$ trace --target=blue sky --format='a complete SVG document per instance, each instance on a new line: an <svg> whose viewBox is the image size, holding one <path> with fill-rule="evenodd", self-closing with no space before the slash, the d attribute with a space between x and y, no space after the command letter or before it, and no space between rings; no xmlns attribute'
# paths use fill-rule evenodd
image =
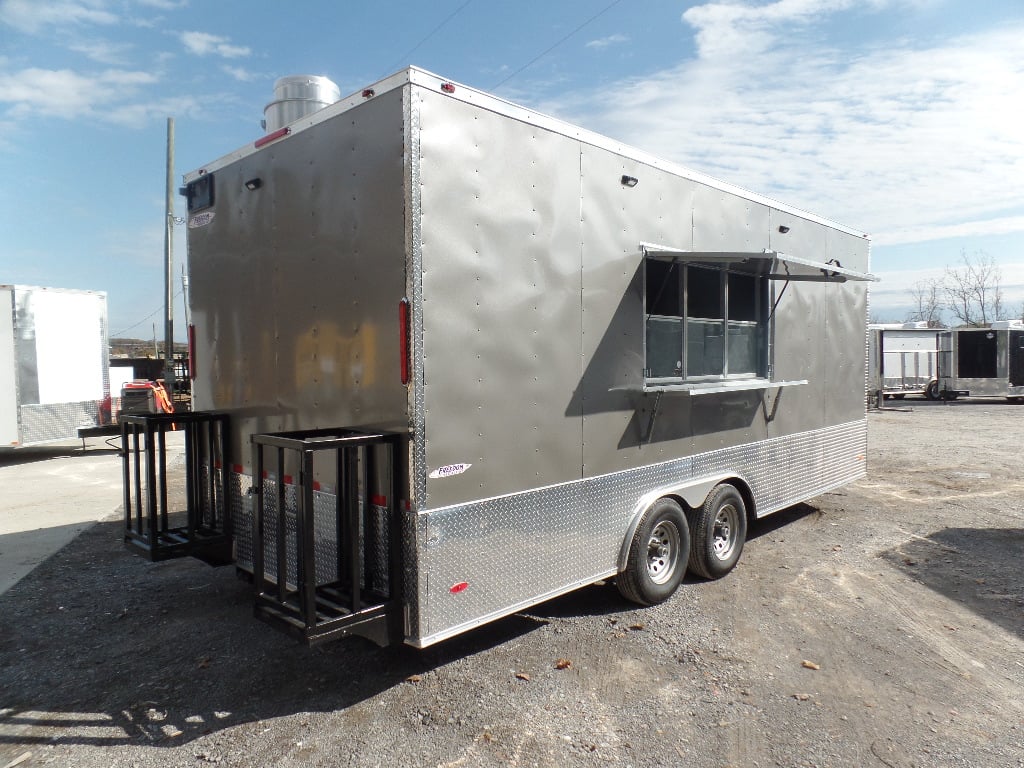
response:
<svg viewBox="0 0 1024 768"><path fill-rule="evenodd" d="M581 125L668 159L872 234L872 269L884 279L872 292L873 314L880 319L904 319L908 287L957 263L961 252L985 251L1000 263L1007 303L1018 309L1024 299L1024 4L1017 0L802 0L695 2L676 0L465 0L273 3L259 0L0 0L0 282L107 290L111 333L149 338L163 303L163 217L166 117L176 122L176 178L255 139L276 78L291 74L326 74L348 95L410 63ZM185 231L175 228L176 260L185 259ZM184 325L180 300L175 323L181 338Z"/></svg>

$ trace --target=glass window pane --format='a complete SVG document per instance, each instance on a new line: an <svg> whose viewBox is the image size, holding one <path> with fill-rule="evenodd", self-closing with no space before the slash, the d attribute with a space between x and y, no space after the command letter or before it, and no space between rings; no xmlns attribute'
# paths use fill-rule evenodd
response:
<svg viewBox="0 0 1024 768"><path fill-rule="evenodd" d="M729 320L757 321L757 295L758 279L755 275L728 273L728 288Z"/></svg>
<svg viewBox="0 0 1024 768"><path fill-rule="evenodd" d="M687 377L722 375L724 371L724 322L714 321L687 319Z"/></svg>
<svg viewBox="0 0 1024 768"><path fill-rule="evenodd" d="M722 303L721 278L721 270L692 267L687 268L687 316L693 318L708 318L719 319L724 318Z"/></svg>
<svg viewBox="0 0 1024 768"><path fill-rule="evenodd" d="M728 326L729 356L728 374L732 375L739 374L758 374L758 327L756 323L730 322Z"/></svg>
<svg viewBox="0 0 1024 768"><path fill-rule="evenodd" d="M681 316L680 296L681 298L680 284L682 268L673 262L668 262L655 259L647 259L645 264L646 274L646 310L649 315Z"/></svg>
<svg viewBox="0 0 1024 768"><path fill-rule="evenodd" d="M647 322L647 360L648 376L652 378L677 377L681 376L682 325L681 320L650 318Z"/></svg>

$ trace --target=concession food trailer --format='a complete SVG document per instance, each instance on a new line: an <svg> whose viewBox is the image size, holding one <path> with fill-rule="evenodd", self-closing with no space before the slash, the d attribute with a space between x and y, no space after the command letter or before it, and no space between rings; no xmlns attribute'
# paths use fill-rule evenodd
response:
<svg viewBox="0 0 1024 768"><path fill-rule="evenodd" d="M645 605L669 598L687 571L709 579L724 576L740 558L748 522L853 481L865 474L868 240L865 234L621 145L615 141L419 69L411 67L325 107L311 94L312 111L282 126L271 120L258 140L187 174L193 413L127 417L124 427L126 540L152 559L189 555L232 565L253 582L256 616L311 643L352 634L422 647L596 581L614 578L624 596ZM163 453L173 425L185 433L185 509L173 509Z"/></svg>

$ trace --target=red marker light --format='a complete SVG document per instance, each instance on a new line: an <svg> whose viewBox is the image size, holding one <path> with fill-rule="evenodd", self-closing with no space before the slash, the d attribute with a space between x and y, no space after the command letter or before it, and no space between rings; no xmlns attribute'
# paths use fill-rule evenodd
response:
<svg viewBox="0 0 1024 768"><path fill-rule="evenodd" d="M196 333L194 324L189 324L188 329L188 368L190 380L195 380L197 371L196 358Z"/></svg>
<svg viewBox="0 0 1024 768"><path fill-rule="evenodd" d="M399 302L400 360L400 380L403 385L407 385L410 381L409 340L409 300L404 298Z"/></svg>
<svg viewBox="0 0 1024 768"><path fill-rule="evenodd" d="M453 585L450 589L450 594L458 594L466 590L469 586L468 582L460 582Z"/></svg>
<svg viewBox="0 0 1024 768"><path fill-rule="evenodd" d="M267 144L291 133L291 129L288 127L283 127L258 139L254 143L254 147L259 148Z"/></svg>
<svg viewBox="0 0 1024 768"><path fill-rule="evenodd" d="M370 98L376 95L374 89L366 89L362 91L362 98Z"/></svg>
<svg viewBox="0 0 1024 768"><path fill-rule="evenodd" d="M455 92L455 87L451 82L447 82L440 86L441 90L446 93L451 94Z"/></svg>

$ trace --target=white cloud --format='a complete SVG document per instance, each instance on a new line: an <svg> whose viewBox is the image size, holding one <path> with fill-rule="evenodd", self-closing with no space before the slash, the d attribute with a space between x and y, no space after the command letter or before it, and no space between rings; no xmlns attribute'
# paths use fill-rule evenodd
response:
<svg viewBox="0 0 1024 768"><path fill-rule="evenodd" d="M155 8L162 10L174 10L188 6L188 0L135 0L140 5Z"/></svg>
<svg viewBox="0 0 1024 768"><path fill-rule="evenodd" d="M180 118L195 117L201 113L201 104L199 99L191 96L181 96L152 100L147 100L117 105L111 107L103 117L109 122L128 127L140 127L154 120L161 120L172 116Z"/></svg>
<svg viewBox="0 0 1024 768"><path fill-rule="evenodd" d="M1024 216L1009 216L975 221L968 221L945 225L909 227L885 232L873 239L876 245L895 245L933 241L951 238L963 238L979 236L1003 235L1024 232Z"/></svg>
<svg viewBox="0 0 1024 768"><path fill-rule="evenodd" d="M625 43L629 41L629 39L626 35L620 34L615 34L602 38L592 40L586 43L586 47L601 50L609 47L613 45Z"/></svg>
<svg viewBox="0 0 1024 768"><path fill-rule="evenodd" d="M682 164L867 231L886 243L918 242L959 233L984 234L1024 231L1024 135L1015 114L1024 88L1024 24L932 43L885 39L867 47L845 48L845 41L827 40L826 25L842 25L841 13L865 13L865 6L852 0L783 0L765 5L713 3L688 9L683 18L694 27L699 53L670 68L541 107ZM882 27L888 18L881 15L870 20Z"/></svg>
<svg viewBox="0 0 1024 768"><path fill-rule="evenodd" d="M102 40L89 41L83 40L69 44L69 49L77 52L96 62L113 66L122 66L126 63L129 53L132 49L132 45L127 43L118 43Z"/></svg>
<svg viewBox="0 0 1024 768"><path fill-rule="evenodd" d="M247 47L232 45L229 38L198 31L189 31L180 33L180 38L187 51L198 56L215 55L225 58L237 58L246 57L251 54L251 49Z"/></svg>
<svg viewBox="0 0 1024 768"><path fill-rule="evenodd" d="M23 32L36 33L47 27L81 24L91 24L110 25L118 22L118 17L103 8L102 4L95 2L75 2L71 0L0 0L0 21Z"/></svg>
<svg viewBox="0 0 1024 768"><path fill-rule="evenodd" d="M252 82L261 78L262 76L247 70L241 67L234 67L229 65L224 65L221 69L235 79L242 82Z"/></svg>
<svg viewBox="0 0 1024 768"><path fill-rule="evenodd" d="M766 50L777 37L776 29L781 25L809 24L822 19L825 15L853 8L885 5L884 0L778 0L762 5L751 5L740 2L714 2L689 8L681 18L697 30L696 38L701 58L711 58L720 54L730 56L740 53L748 55Z"/></svg>
<svg viewBox="0 0 1024 768"><path fill-rule="evenodd" d="M15 119L35 115L70 119L84 117L95 117L106 121L129 122L116 116L126 98L138 93L141 87L155 83L157 79L152 73L114 69L93 73L81 73L70 70L51 70L31 68L12 73L0 73L0 104L9 104L8 118Z"/></svg>

